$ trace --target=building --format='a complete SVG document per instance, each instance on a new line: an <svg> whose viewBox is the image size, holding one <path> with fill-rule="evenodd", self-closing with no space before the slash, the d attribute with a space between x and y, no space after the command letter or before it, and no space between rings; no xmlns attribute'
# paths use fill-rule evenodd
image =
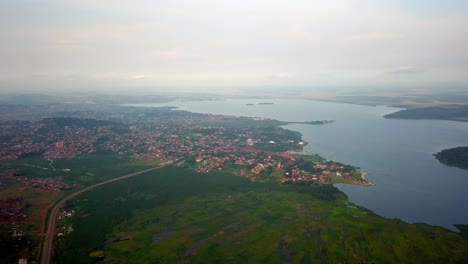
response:
<svg viewBox="0 0 468 264"><path fill-rule="evenodd" d="M64 141L58 141L57 143L56 141L55 147L60 149L61 148L65 147L64 146Z"/></svg>

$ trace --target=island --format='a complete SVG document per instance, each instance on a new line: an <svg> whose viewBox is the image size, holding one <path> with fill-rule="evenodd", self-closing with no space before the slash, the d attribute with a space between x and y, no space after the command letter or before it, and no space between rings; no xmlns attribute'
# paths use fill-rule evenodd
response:
<svg viewBox="0 0 468 264"><path fill-rule="evenodd" d="M466 146L464 147L457 147L449 149L445 149L435 154L434 153L435 158L445 165L457 167L463 169L468 170L468 147Z"/></svg>

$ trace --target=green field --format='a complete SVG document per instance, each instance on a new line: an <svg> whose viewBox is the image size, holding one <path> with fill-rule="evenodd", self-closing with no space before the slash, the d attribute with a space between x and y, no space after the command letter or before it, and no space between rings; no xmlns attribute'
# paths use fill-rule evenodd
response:
<svg viewBox="0 0 468 264"><path fill-rule="evenodd" d="M303 159L304 161L317 162L323 162L327 160L317 154L296 154L293 156L297 159Z"/></svg>
<svg viewBox="0 0 468 264"><path fill-rule="evenodd" d="M20 176L31 178L63 177L65 182L71 184L76 184L84 186L90 185L112 178L147 168L154 167L160 163L156 160L135 160L128 156L120 156L116 154L107 153L103 154L81 155L72 159L54 159L51 166L50 161L41 156L37 156L21 158L13 161L5 162L1 162L2 166L15 169Z"/></svg>
<svg viewBox="0 0 468 264"><path fill-rule="evenodd" d="M77 214L66 222L58 222L66 226L73 225L73 232L56 242L55 259L58 263L92 263L103 259L107 263L294 263L462 263L468 258L468 240L458 234L441 228L420 224L407 224L402 221L382 218L368 210L349 203L345 195L330 185L299 186L278 184L273 182L255 182L224 172L201 174L185 168L169 167L163 169L104 186L83 194L66 206L75 208Z"/></svg>
<svg viewBox="0 0 468 264"><path fill-rule="evenodd" d="M11 199L22 199L24 206L24 212L28 217L21 222L11 223L0 218L0 259L0 263L9 263L16 262L20 257L37 258L39 246L41 227L47 213L48 208L67 194L76 190L105 180L148 168L157 166L160 162L156 160L135 160L128 156L120 156L112 154L96 154L92 155L84 155L71 159L60 159L54 160L51 167L50 161L40 156L23 157L17 160L0 162L0 175L12 167L18 176L23 176L29 178L49 178L62 177L64 182L70 185L73 189L65 191L45 190L35 189L26 185L16 177L12 177L2 180L8 187L0 191L0 202ZM26 236L21 239L9 236L13 227L17 227L25 231ZM0 208L4 206L1 202Z"/></svg>

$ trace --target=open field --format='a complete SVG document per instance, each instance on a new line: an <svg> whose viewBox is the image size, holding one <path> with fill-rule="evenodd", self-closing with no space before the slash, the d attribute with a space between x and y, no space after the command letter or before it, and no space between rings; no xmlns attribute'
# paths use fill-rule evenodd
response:
<svg viewBox="0 0 468 264"><path fill-rule="evenodd" d="M66 159L54 160L52 164L45 158L38 156L22 158L14 161L1 161L0 178L5 185L0 193L0 204L2 208L7 207L9 201L20 201L11 206L22 212L18 214L22 219L4 219L0 216L0 252L2 256L0 263L16 262L19 257L26 257L35 261L38 257L42 237L48 209L67 194L83 187L129 173L157 166L160 162L156 160L134 160L129 157L110 154L96 154L94 155L85 155L72 159ZM64 182L71 186L71 190L56 190L45 187L33 187L27 184L27 179L55 179L62 177ZM21 230L23 235L16 237L11 235L14 230ZM7 176L9 168L14 169L16 175ZM67 168L71 171L63 171Z"/></svg>
<svg viewBox="0 0 468 264"><path fill-rule="evenodd" d="M1 163L5 164L9 164L8 167L15 169L19 175L31 178L63 177L64 181L69 184L75 184L85 186L91 185L102 181L108 179L119 176L139 170L152 167L158 165L159 161L153 159L149 160L135 160L128 156L120 156L116 154L107 153L103 154L82 155L72 159L54 159L52 165L50 161L41 156L28 157Z"/></svg>
<svg viewBox="0 0 468 264"><path fill-rule="evenodd" d="M73 225L73 232L58 241L55 254L57 263L89 263L103 258L110 263L148 263L187 262L204 263L220 261L227 262L310 263L367 262L382 263L461 262L467 258L468 241L456 233L422 224L407 224L401 221L382 218L368 210L349 203L344 195L331 185L297 186L254 182L222 172L202 174L178 167L170 167L104 186L84 194L71 201L67 206L76 210L77 214L63 225Z"/></svg>

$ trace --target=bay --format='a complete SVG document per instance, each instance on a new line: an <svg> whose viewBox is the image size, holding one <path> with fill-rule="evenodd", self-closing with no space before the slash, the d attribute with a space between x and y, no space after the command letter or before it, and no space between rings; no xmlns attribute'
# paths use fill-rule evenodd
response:
<svg viewBox="0 0 468 264"><path fill-rule="evenodd" d="M383 115L394 112L400 109L383 106L366 106L305 100L266 100L252 99L246 100L234 99L221 101L178 101L161 104L132 104L128 106L152 107L173 106L192 112L268 118L289 121L335 120L334 123L323 125L287 125L285 128L300 132L308 143L304 151L310 153L318 153L325 158L360 167L363 171L368 172L368 178L376 186L365 187L341 184L335 185L349 196L350 201L365 207L385 217L398 218L411 223L424 223L441 226L455 231L453 224L468 224L468 171L440 164L432 155L442 149L460 146L468 146L468 123L437 120L406 120L384 119ZM257 103L274 103L259 105Z"/></svg>

